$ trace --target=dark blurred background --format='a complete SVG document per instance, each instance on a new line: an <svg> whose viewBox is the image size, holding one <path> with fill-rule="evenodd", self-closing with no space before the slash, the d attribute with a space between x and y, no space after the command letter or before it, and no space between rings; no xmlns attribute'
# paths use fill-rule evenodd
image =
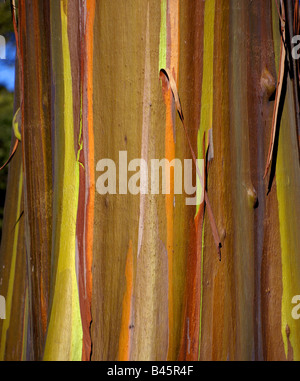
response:
<svg viewBox="0 0 300 381"><path fill-rule="evenodd" d="M10 1L0 1L0 34L5 38L6 46L6 59L0 59L0 168L9 156L10 151L12 127L14 90L15 72L15 56L16 54L15 41L11 14ZM2 231L3 213L5 198L8 167L7 167L0 172L0 242L2 235Z"/></svg>

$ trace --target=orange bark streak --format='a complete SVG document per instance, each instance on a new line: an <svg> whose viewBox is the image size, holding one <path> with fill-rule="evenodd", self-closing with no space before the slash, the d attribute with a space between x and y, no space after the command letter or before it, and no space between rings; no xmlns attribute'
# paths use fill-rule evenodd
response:
<svg viewBox="0 0 300 381"><path fill-rule="evenodd" d="M128 361L130 358L130 330L132 303L133 281L133 261L132 246L132 242L130 239L126 263L125 271L126 283L126 290L123 299L122 320L121 325L121 329L119 343L119 348L118 361Z"/></svg>

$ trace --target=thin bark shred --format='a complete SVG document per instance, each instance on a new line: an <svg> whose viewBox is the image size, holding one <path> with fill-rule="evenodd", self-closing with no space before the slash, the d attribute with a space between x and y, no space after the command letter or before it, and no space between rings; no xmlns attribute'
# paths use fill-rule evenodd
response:
<svg viewBox="0 0 300 381"><path fill-rule="evenodd" d="M170 86L175 102L179 116L183 126L188 143L189 147L196 169L200 182L200 183L204 184L203 179L198 166L196 156L193 149L190 141L185 123L180 100L177 89L176 83L174 78L172 74L169 69L160 69L160 77L161 79L165 76ZM209 219L210 223L215 244L218 251L219 260L221 261L221 250L222 246L215 219L206 189L204 189L204 198L207 209Z"/></svg>

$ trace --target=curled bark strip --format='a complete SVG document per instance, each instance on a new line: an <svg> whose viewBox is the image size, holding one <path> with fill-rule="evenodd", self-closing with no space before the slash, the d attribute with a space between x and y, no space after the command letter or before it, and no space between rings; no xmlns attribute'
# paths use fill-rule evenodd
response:
<svg viewBox="0 0 300 381"><path fill-rule="evenodd" d="M161 69L160 72L160 77L161 79L162 75L165 75L169 83L175 102L178 113L181 120L183 122L184 119L182 111L180 99L177 90L177 88L175 80L169 69Z"/></svg>
<svg viewBox="0 0 300 381"><path fill-rule="evenodd" d="M286 67L286 54L285 41L286 37L285 24L285 11L283 1L281 4L282 8L281 9L281 15L280 13L277 2L276 2L280 20L281 22L281 38L280 59L280 63L279 67L278 80L276 92L272 123L271 134L267 162L264 175L264 179L266 177L272 161L273 157L275 138L277 129L279 109L283 84L283 81Z"/></svg>
<svg viewBox="0 0 300 381"><path fill-rule="evenodd" d="M177 89L176 83L173 76L169 69L160 69L160 79L164 80L163 77L166 77L168 83L171 89L175 102L180 119L182 123L192 156L200 182L203 184L203 179L198 166L196 156L192 147L185 124L180 100ZM219 259L221 262L221 252L220 250L222 246L215 219L213 214L208 195L204 188L204 198L207 208L208 215L211 227L214 240L218 251Z"/></svg>
<svg viewBox="0 0 300 381"><path fill-rule="evenodd" d="M0 169L0 171L4 169L9 163L13 157L17 149L19 141L20 140L16 139L15 142L14 146L10 155L7 161L3 165Z"/></svg>

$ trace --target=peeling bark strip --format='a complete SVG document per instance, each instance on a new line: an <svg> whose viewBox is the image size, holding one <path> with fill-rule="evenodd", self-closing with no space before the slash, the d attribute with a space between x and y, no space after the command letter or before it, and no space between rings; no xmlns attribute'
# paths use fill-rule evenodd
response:
<svg viewBox="0 0 300 381"><path fill-rule="evenodd" d="M62 0L58 1L20 0L11 4L17 47L16 85L10 161L0 255L0 294L6 298L6 320L0 320L0 360L300 360L300 322L291 315L293 297L300 294L300 225L299 110L300 60L291 62L290 36L300 33L299 0L209 0L203 1L151 0ZM95 194L95 163L106 157L118 162L120 151L126 151L129 160L140 157L148 164L154 158L193 160L193 189L198 205L186 205L185 194L174 194L174 169L171 168L171 194ZM139 168L140 187L147 181L145 168ZM222 262L214 254L222 245ZM270 172L269 189L262 177ZM277 77L276 97L272 99L275 87Z"/></svg>
<svg viewBox="0 0 300 381"><path fill-rule="evenodd" d="M205 189L204 184L203 177L200 172L200 170L197 163L196 156L193 150L187 131L185 124L180 101L176 86L175 80L169 70L170 69L161 69L160 72L161 74L165 75L170 85L177 109L180 118L183 126L192 156L200 182L201 186ZM222 246L216 224L206 190L204 190L204 199L206 204L211 226L213 235L215 242L216 247L218 251L219 259L221 262L221 252L220 250ZM163 81L164 92L166 92L166 85ZM205 155L205 151L204 152Z"/></svg>
<svg viewBox="0 0 300 381"><path fill-rule="evenodd" d="M287 47L286 42L286 19L284 1L281 1L281 12L278 8L281 28L281 38L280 57L280 61L278 77L274 108L272 124L271 132L270 143L268 154L266 167L264 177L265 178L268 172L271 163L273 158L274 145L275 141L276 133L278 128L278 124L280 121L278 117L280 104L283 85L285 75L287 60L287 56L286 51ZM275 6L278 6L277 1ZM270 183L269 185L269 191L270 189Z"/></svg>
<svg viewBox="0 0 300 381"><path fill-rule="evenodd" d="M20 140L16 139L12 150L9 156L9 157L5 163L1 166L0 171L2 170L9 164L13 157L17 149L19 141Z"/></svg>

